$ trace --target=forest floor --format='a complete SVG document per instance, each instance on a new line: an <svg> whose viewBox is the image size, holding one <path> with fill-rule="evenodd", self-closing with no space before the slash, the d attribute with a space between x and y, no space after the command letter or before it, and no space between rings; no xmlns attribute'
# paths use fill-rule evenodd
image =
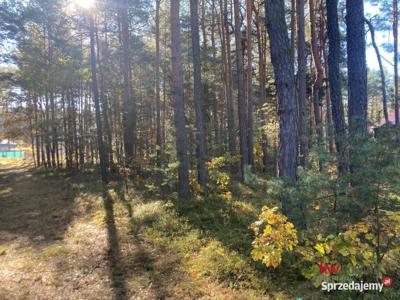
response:
<svg viewBox="0 0 400 300"><path fill-rule="evenodd" d="M179 204L141 189L114 182L104 187L94 174L68 176L60 171L33 170L30 164L21 160L16 162L0 161L0 299L183 299L296 299L298 290L290 287L290 274L268 273L262 266L253 264L249 254L251 247L251 237L248 227L259 211L256 199L253 205L247 201L193 200L189 203ZM281 277L287 278L283 284Z"/></svg>

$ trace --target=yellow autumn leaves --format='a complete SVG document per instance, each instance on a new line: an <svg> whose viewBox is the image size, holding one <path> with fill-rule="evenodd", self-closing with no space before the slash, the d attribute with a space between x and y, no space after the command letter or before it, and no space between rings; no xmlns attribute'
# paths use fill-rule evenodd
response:
<svg viewBox="0 0 400 300"><path fill-rule="evenodd" d="M278 207L269 208L268 206L264 206L258 220L249 227L255 232L255 237L253 244L252 256L254 260L263 262L268 267L276 268L281 263L283 254L286 251L292 251L294 247L298 244L297 233L292 223L287 220L287 217L277 212Z"/></svg>
<svg viewBox="0 0 400 300"><path fill-rule="evenodd" d="M322 279L318 265L322 260L334 264L340 265L343 271L337 276L360 276L365 273L377 275L382 276L388 270L396 269L399 253L400 213L381 211L378 226L376 217L370 216L336 234L330 234L326 236L319 234L315 235L315 231L306 231L302 233L302 241L299 245L296 228L286 217L278 211L278 207L272 207L264 206L258 220L250 226L255 235L252 245L252 258L256 261L260 261L267 267L277 268L280 264L285 253L294 251L300 261L299 266L302 274L313 282L316 286L320 285ZM379 259L377 251L379 246Z"/></svg>

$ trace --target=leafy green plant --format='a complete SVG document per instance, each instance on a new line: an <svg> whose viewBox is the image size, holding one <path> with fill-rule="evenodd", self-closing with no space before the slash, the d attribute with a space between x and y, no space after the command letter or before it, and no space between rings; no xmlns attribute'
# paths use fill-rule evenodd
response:
<svg viewBox="0 0 400 300"><path fill-rule="evenodd" d="M251 228L254 232L256 237L253 242L252 256L254 260L260 260L268 267L276 268L281 263L283 254L286 251L292 251L298 243L297 234L293 224L287 220L287 217L277 211L278 207L271 208L264 206L261 214L258 220L251 225Z"/></svg>
<svg viewBox="0 0 400 300"><path fill-rule="evenodd" d="M209 189L213 194L218 196L223 199L228 201L232 200L232 194L230 190L231 178L230 174L226 169L230 162L231 157L219 156L221 157L216 157L211 160L207 163L209 174Z"/></svg>
<svg viewBox="0 0 400 300"><path fill-rule="evenodd" d="M395 134L382 134L378 139L370 137L355 137L346 141L350 149L357 149L356 153L339 157L314 153L311 157L324 157L322 171L315 163L308 169L298 168L299 179L296 186L289 186L278 180L269 180L268 197L274 199L281 199L283 195L293 203L301 203L306 225L305 229L296 228L275 208L264 207L259 219L251 225L255 233L252 255L254 260L260 260L268 267L277 268L285 257L298 272L317 286L330 277L329 281L345 282L352 280L365 280L380 281L383 276L394 276L399 272L398 262L400 258L400 214L398 209L400 197L400 182L399 149L395 142ZM340 272L330 274L320 273L319 263L340 266ZM339 175L337 168L338 161L343 165L352 167Z"/></svg>

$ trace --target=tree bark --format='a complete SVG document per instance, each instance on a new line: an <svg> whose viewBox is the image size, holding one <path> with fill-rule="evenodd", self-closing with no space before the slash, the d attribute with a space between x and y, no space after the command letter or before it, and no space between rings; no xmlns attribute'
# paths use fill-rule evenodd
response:
<svg viewBox="0 0 400 300"><path fill-rule="evenodd" d="M378 62L381 78L381 82L382 100L385 123L389 123L388 111L387 106L387 101L386 84L385 75L383 67L382 60L379 49L378 45L376 44L375 37L375 32L374 28L372 24L369 20L365 19L365 21L367 24L369 28L371 37L372 44L376 54Z"/></svg>
<svg viewBox="0 0 400 300"><path fill-rule="evenodd" d="M236 57L237 71L238 97L238 105L239 127L240 150L241 158L241 177L244 181L244 172L248 165L248 153L247 140L246 107L244 89L244 72L243 51L242 47L241 24L242 24L241 20L240 11L239 0L233 0L234 6L235 32Z"/></svg>
<svg viewBox="0 0 400 300"><path fill-rule="evenodd" d="M298 5L297 0L291 0L291 11L290 16L291 14L290 27L291 28L290 41L292 54L292 58L294 62L295 61L295 57L296 39L296 15Z"/></svg>
<svg viewBox="0 0 400 300"><path fill-rule="evenodd" d="M322 83L323 74L323 70L321 66L319 52L317 42L318 44L315 23L316 25L315 15L314 0L309 0L310 27L311 35L311 45L313 61L315 69L315 80L312 87L312 95L314 112L315 122L318 144L322 146L323 138L321 115L320 110L321 106L320 99Z"/></svg>
<svg viewBox="0 0 400 300"><path fill-rule="evenodd" d="M134 115L134 105L132 97L131 84L131 74L130 57L129 34L128 5L127 0L120 0L119 7L119 14L121 25L122 34L123 60L122 68L124 81L123 84L124 96L123 107L124 105L123 114L123 131L124 141L125 161L126 165L131 165L133 161L134 157L134 130L135 124Z"/></svg>
<svg viewBox="0 0 400 300"><path fill-rule="evenodd" d="M395 113L395 121L396 127L399 123L399 96L398 75L398 2L397 0L393 0L393 27L394 49L394 81Z"/></svg>
<svg viewBox="0 0 400 300"><path fill-rule="evenodd" d="M367 82L366 55L365 33L364 22L364 5L362 0L346 0L346 5L347 13L346 17L347 29L347 45L348 67L349 110L349 132L352 134L363 134L367 133Z"/></svg>
<svg viewBox="0 0 400 300"><path fill-rule="evenodd" d="M211 33L210 37L211 43L212 61L211 59L212 67L211 66L212 74L213 79L210 86L211 90L212 100L213 121L214 137L215 145L213 153L218 156L221 151L220 148L221 144L220 137L221 134L219 129L218 110L219 98L217 94L217 69L216 71L217 64L216 53L215 30L215 0L211 0L211 22L210 29Z"/></svg>
<svg viewBox="0 0 400 300"><path fill-rule="evenodd" d="M271 60L274 70L278 102L279 124L280 125L278 159L279 177L287 180L289 184L295 184L297 180L297 156L298 134L297 122L298 118L295 88L294 67L285 17L284 1L270 0L265 0L266 21L266 25L270 41L270 46ZM300 218L302 203L292 203L287 196L283 196L281 200L283 213L287 215L296 225L303 226L305 221Z"/></svg>
<svg viewBox="0 0 400 300"><path fill-rule="evenodd" d="M328 76L328 65L327 42L326 33L327 29L325 11L325 7L321 4L319 8L320 14L320 29L319 34L320 46L320 50L323 61L322 68L323 66L323 80L327 80ZM332 154L334 153L334 138L332 122L331 103L330 92L326 83L326 89L323 85L323 90L325 91L326 101L326 141L329 147L329 153Z"/></svg>
<svg viewBox="0 0 400 300"><path fill-rule="evenodd" d="M176 142L177 158L179 163L178 172L178 194L180 199L186 199L190 197L189 184L189 174L188 147L185 124L184 98L183 89L183 74L181 52L181 39L179 14L180 8L180 0L171 0L170 12L171 32L171 47L172 75L172 94L175 112L174 115L176 134Z"/></svg>
<svg viewBox="0 0 400 300"><path fill-rule="evenodd" d="M247 25L246 28L247 50L247 107L248 111L247 116L247 136L248 158L248 162L250 166L254 166L254 155L253 151L254 147L253 134L253 104L252 73L252 13L253 9L252 8L253 0L246 0L246 21Z"/></svg>
<svg viewBox="0 0 400 300"><path fill-rule="evenodd" d="M196 135L197 145L196 150L197 154L197 158L198 180L204 194L207 194L207 177L205 165L206 158L205 147L205 138L203 118L203 107L202 90L201 67L199 32L199 19L198 8L199 10L198 0L190 0L191 35L193 56L194 80L194 97L196 121Z"/></svg>
<svg viewBox="0 0 400 300"><path fill-rule="evenodd" d="M230 32L228 18L228 6L227 4L228 0L220 0L223 1L223 21L225 33L226 41L226 83L227 111L228 140L228 146L230 155L233 156L236 154L236 143L235 126L234 105L233 101L232 80L232 72L231 49L231 45ZM222 3L221 8L222 10Z"/></svg>
<svg viewBox="0 0 400 300"><path fill-rule="evenodd" d="M297 0L297 41L298 53L297 57L298 69L297 77L298 87L298 92L299 122L300 127L299 129L300 151L300 163L304 168L308 168L309 141L307 99L307 84L306 73L307 63L306 59L307 53L306 54L305 31L304 3L304 0Z"/></svg>
<svg viewBox="0 0 400 300"><path fill-rule="evenodd" d="M340 33L339 29L337 8L338 0L326 1L327 13L327 33L329 42L328 57L328 71L329 91L330 93L332 114L336 138L336 149L340 156L343 156L344 147L345 129L344 109L342 99L340 72ZM339 163L339 172L342 173L345 171L345 166L341 163Z"/></svg>
<svg viewBox="0 0 400 300"><path fill-rule="evenodd" d="M262 135L262 146L263 158L262 157L263 164L263 171L266 175L269 169L268 144L268 139L266 127L267 123L267 117L266 108L263 106L266 102L266 80L265 49L265 37L261 19L259 13L259 9L254 9L256 16L257 42L259 58L258 57L259 80L259 104L261 112L261 121L262 129L261 127Z"/></svg>
<svg viewBox="0 0 400 300"><path fill-rule="evenodd" d="M156 68L156 107L156 144L157 166L161 168L161 143L162 143L161 139L162 135L161 128L161 115L160 92L160 6L161 0L156 0L156 20L155 18L156 26L156 64L155 62Z"/></svg>
<svg viewBox="0 0 400 300"><path fill-rule="evenodd" d="M296 164L297 158L297 141L298 137L297 130L297 108L295 94L295 88L294 69L285 20L285 14L283 2L274 0L266 0L266 25L270 40L271 61L273 65L275 76L279 110L280 124L279 162L279 176L295 182L297 178Z"/></svg>
<svg viewBox="0 0 400 300"><path fill-rule="evenodd" d="M107 172L106 157L104 146L102 128L102 123L101 119L99 95L97 77L96 62L95 41L95 37L94 16L90 15L90 58L92 81L93 98L95 107L96 124L97 136L98 148L100 161L101 177L103 182L107 182L108 176Z"/></svg>
<svg viewBox="0 0 400 300"><path fill-rule="evenodd" d="M104 66L106 63L106 55L107 49L101 49L99 38L98 30L96 30L96 43L98 51L97 52L97 58L98 70L100 82L100 99L101 109L103 116L103 120L105 135L105 149L107 164L108 166L112 166L113 162L112 151L112 131L109 123L108 110L109 110L108 105L107 92L106 81L107 83L106 75L104 71ZM79 137L79 153L81 148L80 143L81 145L81 140ZM78 160L81 161L81 159Z"/></svg>

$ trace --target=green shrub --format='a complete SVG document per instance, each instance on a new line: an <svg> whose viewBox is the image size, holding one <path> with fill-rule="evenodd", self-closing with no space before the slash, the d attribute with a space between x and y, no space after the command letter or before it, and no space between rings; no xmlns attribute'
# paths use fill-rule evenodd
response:
<svg viewBox="0 0 400 300"><path fill-rule="evenodd" d="M231 288L260 288L261 284L254 269L249 264L249 263L236 252L226 250L220 242L213 240L200 250L198 254L190 260L190 269L192 274L196 274L199 276L207 276L219 281L227 283Z"/></svg>

